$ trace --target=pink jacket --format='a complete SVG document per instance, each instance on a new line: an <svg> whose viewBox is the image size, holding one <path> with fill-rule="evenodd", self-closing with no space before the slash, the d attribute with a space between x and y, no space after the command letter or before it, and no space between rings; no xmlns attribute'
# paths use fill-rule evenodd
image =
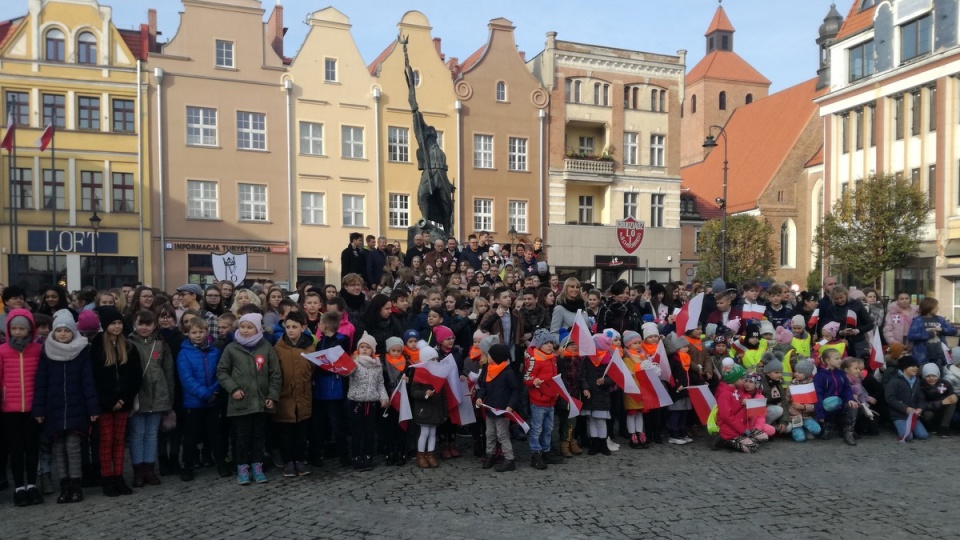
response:
<svg viewBox="0 0 960 540"><path fill-rule="evenodd" d="M31 412L34 396L35 378L43 346L34 341L35 331L33 315L27 309L14 309L8 314L6 332L9 340L10 332L9 323L14 317L23 316L27 318L31 326L30 333L31 339L22 352L15 349L7 342L0 345L0 392L2 392L2 402L0 408L4 412Z"/></svg>
<svg viewBox="0 0 960 540"><path fill-rule="evenodd" d="M744 389L739 389L722 381L717 390L716 397L718 409L717 420L720 435L723 440L732 440L744 435L750 427L745 406L741 402L745 397Z"/></svg>
<svg viewBox="0 0 960 540"><path fill-rule="evenodd" d="M912 342L906 338L912 321L918 314L918 307L912 303L907 313L894 301L888 305L883 327L883 335L886 340L887 344L900 343L904 345L909 350L912 346Z"/></svg>

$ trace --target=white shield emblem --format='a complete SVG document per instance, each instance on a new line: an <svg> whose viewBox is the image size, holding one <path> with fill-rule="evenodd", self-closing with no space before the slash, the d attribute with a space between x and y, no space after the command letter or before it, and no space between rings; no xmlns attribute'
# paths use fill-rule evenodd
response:
<svg viewBox="0 0 960 540"><path fill-rule="evenodd" d="M229 281L236 285L238 285L244 281L247 271L247 253L238 255L228 251L222 254L211 253L212 263L215 277L217 281Z"/></svg>

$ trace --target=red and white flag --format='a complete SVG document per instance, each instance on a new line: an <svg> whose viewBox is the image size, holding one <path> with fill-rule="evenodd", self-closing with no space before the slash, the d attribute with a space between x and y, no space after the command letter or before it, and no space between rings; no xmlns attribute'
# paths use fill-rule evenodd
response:
<svg viewBox="0 0 960 540"><path fill-rule="evenodd" d="M848 309L846 317L846 326L851 327L856 327L858 322L857 312Z"/></svg>
<svg viewBox="0 0 960 540"><path fill-rule="evenodd" d="M570 335L574 343L577 343L580 356L592 356L597 353L596 346L583 310L578 310L575 319L574 324L571 329Z"/></svg>
<svg viewBox="0 0 960 540"><path fill-rule="evenodd" d="M710 415L713 409L717 404L715 397L712 393L707 385L688 386L688 395L702 425L706 426Z"/></svg>
<svg viewBox="0 0 960 540"><path fill-rule="evenodd" d="M800 404L813 404L817 403L817 394L813 383L805 383L803 384L791 385L789 388L792 402Z"/></svg>
<svg viewBox="0 0 960 540"><path fill-rule="evenodd" d="M669 358L665 350L664 341L662 337L658 342L658 344L655 361L660 366L660 379L666 382L670 382L673 380L672 373L669 362Z"/></svg>
<svg viewBox="0 0 960 540"><path fill-rule="evenodd" d="M905 421L905 428L904 433L902 437L900 437L899 442L905 442L907 439L913 432L918 422L918 417L915 412L911 412L908 416Z"/></svg>
<svg viewBox="0 0 960 540"><path fill-rule="evenodd" d="M569 409L568 418L573 418L579 416L580 411L582 408L582 402L572 396L566 388L564 383L563 383L561 375L559 374L551 378L552 382L558 387L561 396L569 403Z"/></svg>
<svg viewBox="0 0 960 540"><path fill-rule="evenodd" d="M514 411L508 411L491 407L487 405L482 405L496 416L505 416L522 428L525 433L529 432L530 428L528 423Z"/></svg>
<svg viewBox="0 0 960 540"><path fill-rule="evenodd" d="M390 399L390 403L393 408L398 411L399 415L398 423L403 430L406 430L412 417L412 411L405 383L401 382L398 383L397 387L392 394Z"/></svg>
<svg viewBox="0 0 960 540"><path fill-rule="evenodd" d="M331 348L311 353L301 353L302 356L322 369L335 374L344 376L353 372L357 367L354 359L339 346L336 346Z"/></svg>
<svg viewBox="0 0 960 540"><path fill-rule="evenodd" d="M747 348L743 340L741 339L734 339L730 344L730 348L732 348L737 354L741 354L746 352Z"/></svg>
<svg viewBox="0 0 960 540"><path fill-rule="evenodd" d="M658 378L654 370L650 369L640 370L637 374L637 378L642 394L642 402L645 410L650 410L668 406L673 403L663 382Z"/></svg>
<svg viewBox="0 0 960 540"><path fill-rule="evenodd" d="M45 151L49 146L53 140L54 136L55 129L53 124L46 127L39 138L37 140L35 145L39 147L40 151Z"/></svg>
<svg viewBox="0 0 960 540"><path fill-rule="evenodd" d="M744 320L760 320L764 317L766 309L765 306L758 304L744 304L742 308L742 315Z"/></svg>
<svg viewBox="0 0 960 540"><path fill-rule="evenodd" d="M745 400L747 416L751 418L765 416L766 412L766 398L761 397L757 398L749 398Z"/></svg>
<svg viewBox="0 0 960 540"><path fill-rule="evenodd" d="M611 360L606 369L605 375L609 375L624 392L626 394L636 396L638 399L641 394L641 390L632 372L628 369L619 353L614 351L612 355Z"/></svg>
<svg viewBox="0 0 960 540"><path fill-rule="evenodd" d="M430 385L438 393L445 386L449 385L452 376L453 380L460 381L456 375L456 366L454 362L452 369L449 363L435 362L427 361L411 366L415 368L413 381L417 383ZM451 388L458 388L458 385L448 387Z"/></svg>
<svg viewBox="0 0 960 540"><path fill-rule="evenodd" d="M698 326L701 314L704 297L704 293L700 293L688 302L682 306L679 313L676 318L675 325L677 334L682 335Z"/></svg>
<svg viewBox="0 0 960 540"><path fill-rule="evenodd" d="M874 370L882 368L885 361L880 336L880 332L879 328L874 329L871 341L871 345L869 363L869 369Z"/></svg>
<svg viewBox="0 0 960 540"><path fill-rule="evenodd" d="M3 138L0 142L0 148L4 149L12 153L15 145L15 137L16 127L15 118L12 106L8 114L7 128Z"/></svg>
<svg viewBox="0 0 960 540"><path fill-rule="evenodd" d="M819 319L819 308L816 308L812 314L807 324L808 328L814 328L817 326Z"/></svg>

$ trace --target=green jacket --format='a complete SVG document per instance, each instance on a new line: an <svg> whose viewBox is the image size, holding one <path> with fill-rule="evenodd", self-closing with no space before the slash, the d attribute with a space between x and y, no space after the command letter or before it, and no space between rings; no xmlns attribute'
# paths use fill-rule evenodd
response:
<svg viewBox="0 0 960 540"><path fill-rule="evenodd" d="M266 339L262 339L251 351L234 341L225 347L217 368L217 375L220 385L226 393L228 402L227 416L232 417L265 412L272 413L277 410L282 382L282 378L277 355ZM244 392L244 398L239 400L233 399L232 395L238 388ZM265 401L269 399L274 402L274 407L266 410ZM256 367L260 358L260 370Z"/></svg>
<svg viewBox="0 0 960 540"><path fill-rule="evenodd" d="M128 341L136 348L141 360L140 367L143 371L141 387L138 397L138 412L164 412L173 409L175 397L175 369L173 359L165 341L154 336L144 339L134 333L128 336Z"/></svg>

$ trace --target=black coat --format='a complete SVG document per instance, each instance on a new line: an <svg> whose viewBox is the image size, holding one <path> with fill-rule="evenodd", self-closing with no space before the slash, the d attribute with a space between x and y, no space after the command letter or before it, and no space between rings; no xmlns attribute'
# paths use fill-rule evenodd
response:
<svg viewBox="0 0 960 540"><path fill-rule="evenodd" d="M41 356L36 375L32 413L33 417L44 417L43 429L49 436L61 431L75 431L86 434L89 429L90 422L89 418L100 414L99 401L91 367L89 346L75 359L67 361L57 361L50 359L44 352Z"/></svg>
<svg viewBox="0 0 960 540"><path fill-rule="evenodd" d="M923 381L918 373L916 383L912 387L902 373L897 372L890 380L887 384L885 390L885 398L890 414L892 420L906 420L908 415L906 411L908 407L916 409L926 409L926 401L921 386Z"/></svg>
<svg viewBox="0 0 960 540"><path fill-rule="evenodd" d="M488 369L485 365L480 372L476 390L476 397L482 400L486 405L499 409L505 409L509 407L516 410L520 403L522 386L515 371L508 366L495 378L491 382L486 382Z"/></svg>
<svg viewBox="0 0 960 540"><path fill-rule="evenodd" d="M410 394L412 413L414 422L420 425L440 425L447 419L448 413L445 393L450 390L446 387L442 388L439 393L435 393L428 398L425 393L433 388L431 385L413 382L410 387Z"/></svg>
<svg viewBox="0 0 960 540"><path fill-rule="evenodd" d="M581 362L580 379L580 386L583 392L589 391L591 397L587 398L585 392L583 399L583 410L609 411L611 405L610 392L614 387L615 383L608 375L604 377L604 385L598 385L597 380L603 375L606 368L605 363L595 367L590 359L586 359Z"/></svg>
<svg viewBox="0 0 960 540"><path fill-rule="evenodd" d="M392 315L386 319L383 319L378 316L375 322L364 321L365 323L362 329L358 329L358 331L363 330L370 334L377 341L376 353L382 357L386 352L386 340L391 337L397 337L402 339L402 335L405 330L403 323L398 317Z"/></svg>
<svg viewBox="0 0 960 540"><path fill-rule="evenodd" d="M366 262L365 255L362 249L354 249L350 244L341 252L341 277L353 273L357 274L366 279Z"/></svg>
<svg viewBox="0 0 960 540"><path fill-rule="evenodd" d="M122 399L124 403L120 411L131 411L136 397L141 389L143 371L140 358L136 348L131 344L127 343L127 361L124 365L115 364L111 366L105 366L105 348L106 344L104 334L100 333L93 341L91 347L91 362L95 384L99 397L101 411L112 412L115 404Z"/></svg>
<svg viewBox="0 0 960 540"><path fill-rule="evenodd" d="M667 386L668 392L670 397L674 402L688 397L687 387L694 386L703 384L698 373L695 371L696 366L691 362L690 369L685 371L676 355L671 355L669 359L669 363L672 375L673 384ZM676 388L683 386L683 390L677 392Z"/></svg>

